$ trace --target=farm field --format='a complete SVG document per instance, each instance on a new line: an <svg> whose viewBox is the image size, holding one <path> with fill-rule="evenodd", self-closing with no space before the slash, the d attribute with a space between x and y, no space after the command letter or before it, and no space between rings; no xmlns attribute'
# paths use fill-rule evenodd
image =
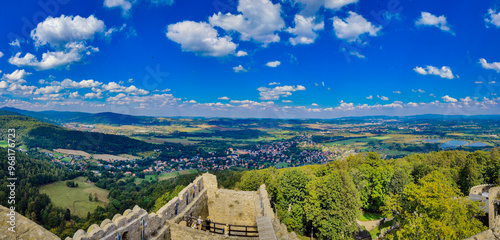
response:
<svg viewBox="0 0 500 240"><path fill-rule="evenodd" d="M5 148L9 145L8 144L7 141L3 140L1 141L0 142L0 147Z"/></svg>
<svg viewBox="0 0 500 240"><path fill-rule="evenodd" d="M89 157L92 156L88 153L84 151L77 150L65 149L55 149L52 151L60 153L73 155L77 155L85 157Z"/></svg>
<svg viewBox="0 0 500 240"><path fill-rule="evenodd" d="M79 185L77 188L71 188L66 185L66 181L62 181L42 186L40 189L40 193L44 193L48 195L54 205L64 209L68 208L72 214L75 214L81 217L86 217L88 212L93 212L98 206L105 207L108 201L108 197L109 191L96 187L92 184L85 182L85 177L79 177L72 180ZM93 202L89 201L89 194L97 194L99 201L97 202Z"/></svg>
<svg viewBox="0 0 500 240"><path fill-rule="evenodd" d="M188 174L195 173L196 173L199 171L192 169L188 170L185 170L172 172L166 173L161 173L159 176L159 180L165 180L176 177L176 176Z"/></svg>

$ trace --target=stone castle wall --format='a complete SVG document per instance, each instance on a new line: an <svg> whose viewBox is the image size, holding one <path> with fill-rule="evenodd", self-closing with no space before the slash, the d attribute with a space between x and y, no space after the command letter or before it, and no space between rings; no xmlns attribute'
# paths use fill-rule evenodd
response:
<svg viewBox="0 0 500 240"><path fill-rule="evenodd" d="M117 214L111 219L106 219L99 224L93 224L86 230L79 229L72 237L68 237L64 240L115 240L119 234L122 240L140 239L144 231L145 239L152 240L203 239L213 240L220 239L248 240L259 239L255 237L248 237L226 236L190 228L181 223L183 216L201 216L204 220L209 214L213 222L226 223L233 225L240 225L257 226L256 217L269 216L274 227L272 234L276 235L277 239L298 239L294 233L288 233L286 228L275 216L270 204L269 197L264 185L261 186L257 192L249 192L218 189L216 176L206 173L198 177L175 197L155 213L150 213L136 205L133 209L128 209L121 214ZM18 214L18 224L21 232L13 237L0 234L0 240L7 239L44 239L61 240L56 236L42 227ZM7 211L5 207L0 206L0 213Z"/></svg>
<svg viewBox="0 0 500 240"><path fill-rule="evenodd" d="M206 173L198 177L175 197L155 213L148 214L146 210L136 206L132 210L128 209L122 214L115 215L112 220L106 219L100 225L94 224L86 231L79 229L72 238L67 238L66 240L92 240L96 239L113 240L120 234L123 240L132 239L141 239L142 233L142 219L145 223L144 233L147 239L170 239L170 225L168 221L176 223L180 222L181 217L187 214L195 216L200 214L207 209L206 203L207 201L207 191L215 192L217 185L215 176ZM215 179L215 186L213 182Z"/></svg>
<svg viewBox="0 0 500 240"><path fill-rule="evenodd" d="M211 220L214 222L225 223L237 225L256 225L256 218L255 211L256 206L255 202L258 196L255 192L250 192L238 191L222 189L218 189L213 196L209 197L208 206Z"/></svg>

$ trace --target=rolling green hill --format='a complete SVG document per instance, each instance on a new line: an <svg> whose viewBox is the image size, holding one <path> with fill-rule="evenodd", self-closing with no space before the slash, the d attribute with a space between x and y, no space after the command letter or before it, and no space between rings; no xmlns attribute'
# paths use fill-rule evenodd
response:
<svg viewBox="0 0 500 240"><path fill-rule="evenodd" d="M40 121L30 117L17 115L0 115L0 125L4 129L8 129L12 128L16 130L16 137L17 147L23 144L31 148L38 147L48 149L64 148L65 149L82 150L91 153L97 153L120 154L127 153L131 154L144 151L151 151L159 146L123 136L99 133L71 130L51 124ZM7 130L0 132L0 140L7 140Z"/></svg>

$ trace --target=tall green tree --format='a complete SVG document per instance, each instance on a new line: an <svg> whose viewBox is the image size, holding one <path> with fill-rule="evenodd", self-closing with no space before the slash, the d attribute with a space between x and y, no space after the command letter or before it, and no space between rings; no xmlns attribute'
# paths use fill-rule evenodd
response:
<svg viewBox="0 0 500 240"><path fill-rule="evenodd" d="M320 177L314 179L309 183L308 188L309 195L306 201L305 210L307 218L318 231L317 236L321 239L350 239L357 230L356 219L360 212L361 203L355 186L346 171L333 170L330 174Z"/></svg>
<svg viewBox="0 0 500 240"><path fill-rule="evenodd" d="M481 184L481 180L482 178L479 166L478 165L475 158L471 155L470 154L467 158L465 165L461 170L459 174L459 181L458 183L461 191L464 195L468 195L471 187Z"/></svg>
<svg viewBox="0 0 500 240"><path fill-rule="evenodd" d="M479 204L470 200L466 197L463 197L458 188L454 186L453 181L449 177L438 171L434 171L421 179L418 184L412 183L408 184L401 195L392 195L388 197L384 209L386 216L390 217L395 216L400 226L396 233L397 239L463 239L478 233L487 228L475 217L485 215L480 209Z"/></svg>
<svg viewBox="0 0 500 240"><path fill-rule="evenodd" d="M397 194L400 195L403 191L406 185L413 181L412 180L411 176L405 169L401 168L397 168L394 172L387 186L387 193Z"/></svg>

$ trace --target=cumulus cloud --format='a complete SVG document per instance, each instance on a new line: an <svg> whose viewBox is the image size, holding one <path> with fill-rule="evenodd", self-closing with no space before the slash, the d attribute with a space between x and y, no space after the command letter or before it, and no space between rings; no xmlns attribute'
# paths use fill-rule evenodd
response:
<svg viewBox="0 0 500 240"><path fill-rule="evenodd" d="M228 100L230 99L226 96L222 97L217 98L220 100Z"/></svg>
<svg viewBox="0 0 500 240"><path fill-rule="evenodd" d="M485 19L486 25L488 27L491 25L495 26L496 28L500 27L500 12L497 13L497 12L492 9L489 9Z"/></svg>
<svg viewBox="0 0 500 240"><path fill-rule="evenodd" d="M213 28L210 24L203 22L185 21L169 25L168 24L166 36L171 40L180 44L183 51L195 52L204 56L211 56L218 57L225 56L229 54L234 54L237 46L229 36L219 37L217 30Z"/></svg>
<svg viewBox="0 0 500 240"><path fill-rule="evenodd" d="M368 34L370 36L377 36L378 31L382 28L381 26L377 27L368 21L360 15L354 12L350 11L348 17L344 19L340 19L339 17L335 16L333 19L333 25L334 31L337 37L337 38L345 40L349 42L360 41L360 36L364 34Z"/></svg>
<svg viewBox="0 0 500 240"><path fill-rule="evenodd" d="M366 99L370 99L369 100L374 98L372 97L374 96L370 95L366 97Z"/></svg>
<svg viewBox="0 0 500 240"><path fill-rule="evenodd" d="M70 42L76 42L92 40L96 34L105 32L106 27L103 21L98 19L92 15L87 18L85 18L78 16L69 16L61 15L60 17L54 18L50 16L38 24L36 28L31 31L31 36L34 41L36 46L40 46L48 44L55 48L64 46Z"/></svg>
<svg viewBox="0 0 500 240"><path fill-rule="evenodd" d="M484 58L480 58L479 61L481 65L484 69L490 69L494 70L498 72L500 72L500 62L496 62L488 63Z"/></svg>
<svg viewBox="0 0 500 240"><path fill-rule="evenodd" d="M309 16L315 15L321 7L328 9L334 10L338 10L345 6L346 6L353 3L356 3L360 0L295 0L295 2L302 6L301 14Z"/></svg>
<svg viewBox="0 0 500 240"><path fill-rule="evenodd" d="M425 68L416 66L413 70L416 72L423 75L436 75L441 77L442 78L452 79L456 77L452 72L450 67L446 66L439 68L432 66L427 65Z"/></svg>
<svg viewBox="0 0 500 240"><path fill-rule="evenodd" d="M447 22L446 17L442 15L438 17L428 12L421 12L421 17L416 20L415 23L416 26L433 26L438 28L442 30L443 31L448 32L454 35L453 31L452 31L450 26Z"/></svg>
<svg viewBox="0 0 500 240"><path fill-rule="evenodd" d="M389 99L389 98L385 96L381 96L377 95L378 98L384 101L390 100Z"/></svg>
<svg viewBox="0 0 500 240"><path fill-rule="evenodd" d="M21 57L21 52L17 53L8 60L10 64L15 65L19 67L32 67L38 70L44 70L63 67L82 61L84 54L89 55L93 52L97 52L99 49L92 47L88 47L80 43L68 43L65 50L59 51L48 51L42 54L41 60L38 60L36 56L30 53L26 53L25 56Z"/></svg>
<svg viewBox="0 0 500 240"><path fill-rule="evenodd" d="M242 65L238 65L240 66L233 67L233 71L237 73L240 72L247 72L247 68L246 70Z"/></svg>
<svg viewBox="0 0 500 240"><path fill-rule="evenodd" d="M317 22L315 17L305 17L301 15L297 14L294 18L295 28L287 28L286 31L287 32L295 36L295 37L288 39L292 45L305 44L309 44L314 43L315 39L317 38L318 34L317 32L324 29L324 25L323 21Z"/></svg>
<svg viewBox="0 0 500 240"><path fill-rule="evenodd" d="M59 93L59 92L64 89L60 86L45 86L47 87L37 88L34 94L38 95L41 94L46 95L50 94Z"/></svg>
<svg viewBox="0 0 500 240"><path fill-rule="evenodd" d="M227 31L231 32L234 31L240 33L240 40L245 41L253 40L261 43L264 45L274 42L278 42L281 38L275 33L280 31L285 26L285 22L281 17L281 7L280 3L274 4L269 0L240 0L237 9L242 14L234 15L230 13L224 14L220 12L210 17L209 21L211 25L220 27Z"/></svg>
<svg viewBox="0 0 500 240"><path fill-rule="evenodd" d="M109 8L113 8L117 7L122 9L122 15L126 16L127 14L128 16L129 10L130 10L132 6L131 2L130 2L126 0L105 0L103 4L104 4L105 7Z"/></svg>
<svg viewBox="0 0 500 240"><path fill-rule="evenodd" d="M302 91L306 90L305 87L301 85L296 85L298 86L279 86L272 88L263 87L259 87L257 90L259 91L260 96L259 100L279 100L280 97L287 97L292 95L292 92L298 91Z"/></svg>
<svg viewBox="0 0 500 240"><path fill-rule="evenodd" d="M451 102L453 103L457 102L457 99L451 97L447 95L446 95L442 97L443 101L447 102Z"/></svg>
<svg viewBox="0 0 500 240"><path fill-rule="evenodd" d="M37 24L36 28L31 31L30 35L34 42L36 47L48 45L54 50L43 53L40 60L32 53L27 53L22 57L20 51L9 59L9 63L18 66L26 66L35 68L37 70L44 70L66 66L82 61L85 56L99 51L97 47L87 46L87 43L91 41L99 34L104 36L106 32L106 27L103 21L98 19L92 15L86 18L79 16L68 16L62 15L59 17L48 17L43 21ZM17 40L10 45L19 45L19 41Z"/></svg>
<svg viewBox="0 0 500 240"><path fill-rule="evenodd" d="M122 11L122 16L126 17L130 15L129 14L132 8L133 4L136 4L142 1L134 0L131 1L127 0L104 0L104 4L103 2L104 7L109 8L120 8ZM175 0L144 0L144 2L149 2L151 6L162 6L166 5L169 6L173 4Z"/></svg>
<svg viewBox="0 0 500 240"><path fill-rule="evenodd" d="M399 91L393 91L394 94L401 94L401 92Z"/></svg>
<svg viewBox="0 0 500 240"><path fill-rule="evenodd" d="M10 83L17 83L21 84L26 82L25 79L27 76L31 74L32 73L27 72L23 69L18 69L13 72L9 74L4 74L2 78L4 80L5 80Z"/></svg>
<svg viewBox="0 0 500 240"><path fill-rule="evenodd" d="M9 84L5 81L0 81L0 89L4 89L7 88Z"/></svg>
<svg viewBox="0 0 500 240"><path fill-rule="evenodd" d="M91 93L86 93L84 96L85 99L99 99L103 98L103 97L102 93L98 92L100 93L89 92Z"/></svg>
<svg viewBox="0 0 500 240"><path fill-rule="evenodd" d="M247 52L240 50L235 54L235 56L240 57L246 56L249 54Z"/></svg>
<svg viewBox="0 0 500 240"><path fill-rule="evenodd" d="M0 50L0 58L4 56L4 55Z"/></svg>
<svg viewBox="0 0 500 240"><path fill-rule="evenodd" d="M16 39L9 43L10 46L14 46L20 48L20 41L17 39Z"/></svg>
<svg viewBox="0 0 500 240"><path fill-rule="evenodd" d="M290 100L282 100L283 103L292 103L292 101Z"/></svg>
<svg viewBox="0 0 500 240"><path fill-rule="evenodd" d="M269 62L265 64L266 66L274 68L280 65L281 64L280 61L273 61Z"/></svg>
<svg viewBox="0 0 500 240"><path fill-rule="evenodd" d="M79 82L74 81L70 79L66 79L61 82L61 86L65 88L73 89L88 88L93 88L101 86L102 84L101 82L95 81L91 79L89 80L83 80Z"/></svg>
<svg viewBox="0 0 500 240"><path fill-rule="evenodd" d="M275 85L280 85L280 82L272 82L267 85L272 85L270 86Z"/></svg>

